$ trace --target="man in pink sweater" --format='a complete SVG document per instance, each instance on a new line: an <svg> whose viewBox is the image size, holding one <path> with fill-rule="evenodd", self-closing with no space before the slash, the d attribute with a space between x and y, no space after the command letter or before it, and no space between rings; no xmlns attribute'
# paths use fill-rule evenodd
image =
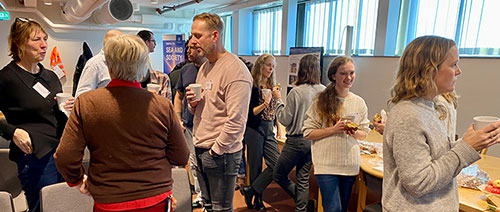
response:
<svg viewBox="0 0 500 212"><path fill-rule="evenodd" d="M203 91L200 98L196 98L195 94L188 87L186 92L190 110L194 115L194 135L193 140L198 163L197 174L203 201L206 211L233 211L233 199L235 182L242 152L242 141L247 118L252 82L252 78L244 63L235 55L226 51L222 43L223 22L220 17L214 14L202 13L194 17L191 32L193 41L200 54L209 60L201 66L195 83L203 85Z"/></svg>

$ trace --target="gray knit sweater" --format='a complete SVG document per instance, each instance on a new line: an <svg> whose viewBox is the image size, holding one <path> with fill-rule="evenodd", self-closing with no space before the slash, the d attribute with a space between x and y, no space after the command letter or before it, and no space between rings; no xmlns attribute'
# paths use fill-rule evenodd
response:
<svg viewBox="0 0 500 212"><path fill-rule="evenodd" d="M280 123L285 126L288 135L293 135L302 134L302 127L306 116L306 112L312 103L317 94L325 89L325 86L321 84L313 85L306 84L302 84L292 89L288 94L286 100L286 105L282 104L278 107L276 112L277 118Z"/></svg>
<svg viewBox="0 0 500 212"><path fill-rule="evenodd" d="M447 136L446 129L434 107L434 102L419 98L412 100L399 102L392 108L387 121L384 133L384 173L382 202L384 211L422 211L457 212L459 208L458 190L455 176L465 167L480 159L480 155L468 144L460 139L453 147Z"/></svg>

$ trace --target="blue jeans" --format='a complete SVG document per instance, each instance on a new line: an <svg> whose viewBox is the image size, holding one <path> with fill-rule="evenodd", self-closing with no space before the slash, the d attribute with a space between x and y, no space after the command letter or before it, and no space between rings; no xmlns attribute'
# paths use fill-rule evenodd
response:
<svg viewBox="0 0 500 212"><path fill-rule="evenodd" d="M235 183L241 158L242 150L234 153L226 153L220 156L212 157L209 153L208 149L195 148L198 165L196 169L199 184L201 191L203 204L207 211L233 211L233 202Z"/></svg>
<svg viewBox="0 0 500 212"><path fill-rule="evenodd" d="M57 169L55 163L53 156L55 150L50 152L42 158L38 159L34 154L28 155L20 154L18 157L16 162L18 167L18 175L28 203L29 211L32 212L36 212L40 211L40 190L45 186L62 182L64 182L64 179Z"/></svg>
<svg viewBox="0 0 500 212"><path fill-rule="evenodd" d="M346 212L347 210L353 186L356 178L356 176L327 175L319 174L321 175L315 175L319 186L322 197L322 204L325 212Z"/></svg>
<svg viewBox="0 0 500 212"><path fill-rule="evenodd" d="M294 199L296 205L295 210L296 212L305 211L307 210L307 205L309 197L309 178L312 161L311 160L311 141L306 140L304 137L300 136L295 137L291 136L287 136L287 140L283 148L275 167L273 176L275 181ZM297 184L290 180L288 176L294 167L296 167L296 174Z"/></svg>
<svg viewBox="0 0 500 212"><path fill-rule="evenodd" d="M245 177L246 175L246 162L245 153L246 145L245 140L244 138L242 142L243 144L242 155L240 163L240 166L238 172L238 177Z"/></svg>

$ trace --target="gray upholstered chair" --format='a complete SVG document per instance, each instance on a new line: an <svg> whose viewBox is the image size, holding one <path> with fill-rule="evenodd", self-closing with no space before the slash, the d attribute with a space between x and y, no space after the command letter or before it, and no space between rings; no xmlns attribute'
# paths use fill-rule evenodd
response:
<svg viewBox="0 0 500 212"><path fill-rule="evenodd" d="M69 187L65 182L51 185L42 188L41 193L41 206L42 212L58 212L63 211L82 212L86 212L93 211L93 199L89 196L83 194L79 192L77 188L73 187Z"/></svg>
<svg viewBox="0 0 500 212"><path fill-rule="evenodd" d="M177 202L175 211L192 211L192 196L190 188L189 179L189 177L186 169L184 168L172 168L172 177L174 181L173 184L172 192Z"/></svg>
<svg viewBox="0 0 500 212"><path fill-rule="evenodd" d="M11 194L7 192L3 191L0 191L0 211L5 212L14 212L14 206Z"/></svg>
<svg viewBox="0 0 500 212"><path fill-rule="evenodd" d="M15 162L9 160L9 149L0 149L0 166L2 169L2 171L0 171L0 191L6 191L10 193L13 197L17 197L21 192L22 191L22 187L18 178L17 165Z"/></svg>

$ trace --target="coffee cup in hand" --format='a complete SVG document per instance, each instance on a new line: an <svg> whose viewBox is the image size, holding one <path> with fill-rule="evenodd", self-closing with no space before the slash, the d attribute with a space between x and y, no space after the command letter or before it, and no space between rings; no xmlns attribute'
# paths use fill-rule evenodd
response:
<svg viewBox="0 0 500 212"><path fill-rule="evenodd" d="M270 94L271 90L272 89L262 89L263 92L266 96Z"/></svg>
<svg viewBox="0 0 500 212"><path fill-rule="evenodd" d="M57 93L56 96L58 104L59 105L60 105L64 106L65 102L71 97L73 96L69 93Z"/></svg>
<svg viewBox="0 0 500 212"><path fill-rule="evenodd" d="M69 93L57 93L56 96L57 101L59 110L63 112L68 118L70 114L70 111L66 111L64 107L66 105L66 101L69 101L67 100L73 96Z"/></svg>
<svg viewBox="0 0 500 212"><path fill-rule="evenodd" d="M491 116L477 116L473 118L474 128L476 130L482 129L483 128L492 123L499 121L500 119L499 117Z"/></svg>
<svg viewBox="0 0 500 212"><path fill-rule="evenodd" d="M200 84L190 84L189 86L191 91L194 92L195 97L194 100L201 100L201 95L202 85Z"/></svg>
<svg viewBox="0 0 500 212"><path fill-rule="evenodd" d="M148 91L155 93L158 93L160 89L160 85L156 84L147 84L147 87L146 87Z"/></svg>

